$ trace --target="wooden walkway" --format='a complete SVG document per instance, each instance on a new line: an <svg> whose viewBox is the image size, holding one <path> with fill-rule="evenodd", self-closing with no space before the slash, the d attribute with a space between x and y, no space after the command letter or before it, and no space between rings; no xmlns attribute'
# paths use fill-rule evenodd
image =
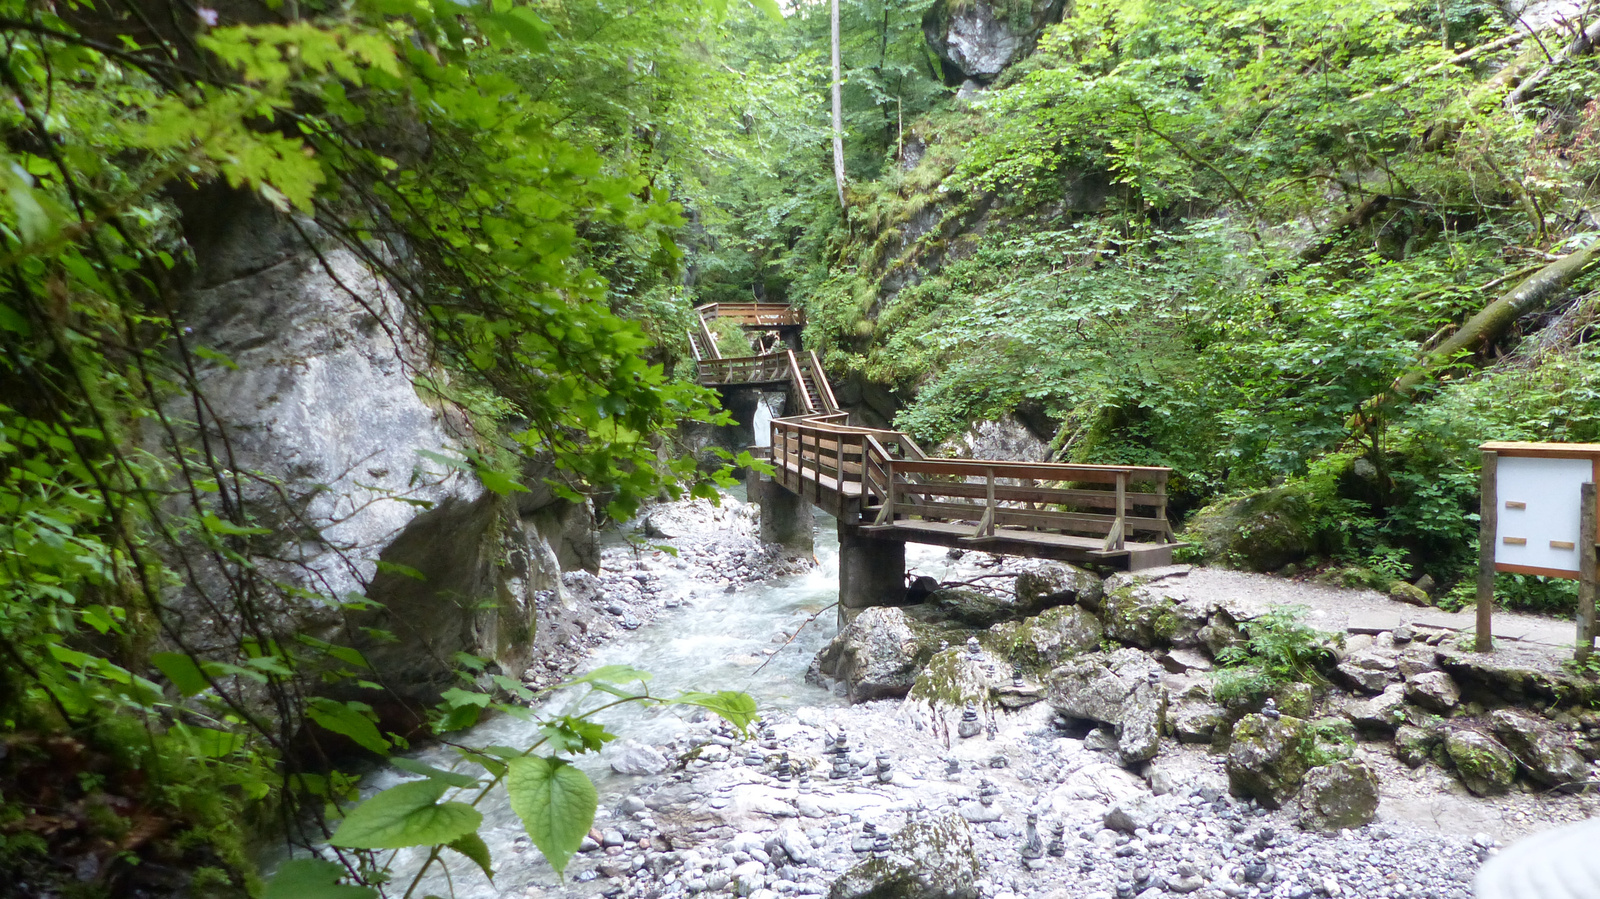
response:
<svg viewBox="0 0 1600 899"><path fill-rule="evenodd" d="M897 431L849 426L815 353L790 350L728 359L696 347L699 383L709 386L790 386L802 409L771 424L771 460L778 483L837 518L841 524L873 537L1072 562L1092 562L1133 570L1170 564L1175 543L1166 515L1168 469L1162 467L1064 464L929 457L910 436ZM702 337L714 351L715 343L701 311ZM765 311L771 321L782 317Z"/></svg>

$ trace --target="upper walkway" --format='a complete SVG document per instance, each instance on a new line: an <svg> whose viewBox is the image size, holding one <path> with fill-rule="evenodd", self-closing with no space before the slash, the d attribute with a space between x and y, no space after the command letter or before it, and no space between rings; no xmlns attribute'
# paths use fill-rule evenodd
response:
<svg viewBox="0 0 1600 899"><path fill-rule="evenodd" d="M1131 570L1170 564L1175 543L1166 515L1168 469L1163 467L1045 463L929 457L910 436L898 431L849 426L815 353L787 349L736 358L721 358L708 324L708 307L699 307L701 347L690 333L698 363L698 382L708 386L789 386L800 407L793 416L772 420L770 446L776 481L793 493L817 505L844 524L872 537L1074 562L1095 562ZM767 305L760 312L768 322L786 318ZM804 321L797 313L788 313L789 321Z"/></svg>

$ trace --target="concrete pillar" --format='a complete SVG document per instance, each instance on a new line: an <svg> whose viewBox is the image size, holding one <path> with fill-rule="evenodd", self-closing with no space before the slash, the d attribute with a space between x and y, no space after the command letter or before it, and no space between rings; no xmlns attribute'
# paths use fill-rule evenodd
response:
<svg viewBox="0 0 1600 899"><path fill-rule="evenodd" d="M760 506L759 525L759 538L764 542L779 544L794 553L808 555L814 553L813 519L812 506L809 502L789 491L769 477L750 471L745 476L747 498Z"/></svg>
<svg viewBox="0 0 1600 899"><path fill-rule="evenodd" d="M903 604L905 597L905 544L900 541L875 537L862 533L859 528L841 522L838 527L840 548L839 571L839 590L842 622L851 612L870 607Z"/></svg>

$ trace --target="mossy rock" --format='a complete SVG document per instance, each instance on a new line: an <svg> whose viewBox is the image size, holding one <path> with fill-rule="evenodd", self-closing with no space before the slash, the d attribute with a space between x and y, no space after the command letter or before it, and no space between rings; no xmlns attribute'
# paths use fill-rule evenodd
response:
<svg viewBox="0 0 1600 899"><path fill-rule="evenodd" d="M1146 649L1170 646L1181 635L1193 636L1185 620L1179 613L1179 601L1155 591L1152 587L1137 584L1122 587L1109 593L1102 602L1101 617L1108 637L1128 645Z"/></svg>
<svg viewBox="0 0 1600 899"><path fill-rule="evenodd" d="M827 899L977 899L979 892L976 885L980 866L968 823L953 810L945 810L908 824L891 838L893 850L887 858L870 858L851 868L833 883Z"/></svg>
<svg viewBox="0 0 1600 899"><path fill-rule="evenodd" d="M1078 604L1091 611L1099 610L1104 593L1104 584L1099 576L1071 565L1059 563L1039 567L1019 574L1015 583L1016 603L1026 616L1037 615L1051 608L1069 604Z"/></svg>
<svg viewBox="0 0 1600 899"><path fill-rule="evenodd" d="M1300 682L1290 682L1277 687L1271 694L1279 711L1286 715L1301 718L1310 718L1316 705L1317 691L1311 684Z"/></svg>
<svg viewBox="0 0 1600 899"><path fill-rule="evenodd" d="M1451 730L1443 741L1443 750L1453 766L1457 776L1470 792L1480 796L1502 795L1508 792L1513 783L1517 769L1516 761L1505 747L1492 737L1471 730Z"/></svg>
<svg viewBox="0 0 1600 899"><path fill-rule="evenodd" d="M971 703L986 705L990 695L990 685L977 672L974 665L967 660L964 649L952 648L934 654L915 676L909 691L909 699L926 704L931 710L946 709L960 709Z"/></svg>
<svg viewBox="0 0 1600 899"><path fill-rule="evenodd" d="M1302 719L1285 715L1275 719L1260 715L1246 715L1233 726L1226 765L1231 790L1235 795L1251 798L1270 809L1278 809L1295 796L1307 771L1312 767L1311 760L1315 742L1312 728Z"/></svg>
<svg viewBox="0 0 1600 899"><path fill-rule="evenodd" d="M1042 672L1055 666L1065 659L1078 654L1098 650L1104 638L1104 629L1099 617L1081 607L1073 605L1054 608L1020 622L1004 622L991 628L992 641L1012 664L1034 672Z"/></svg>
<svg viewBox="0 0 1600 899"><path fill-rule="evenodd" d="M1007 598L961 589L941 589L933 592L920 604L903 607L909 616L931 623L945 623L985 630L1000 622L1023 619L1028 616L1018 604Z"/></svg>
<svg viewBox="0 0 1600 899"><path fill-rule="evenodd" d="M1437 732L1433 729L1404 725L1397 729L1394 740L1393 749L1396 758L1411 768L1417 768L1426 763L1441 741Z"/></svg>
<svg viewBox="0 0 1600 899"><path fill-rule="evenodd" d="M1194 515L1182 538L1200 547L1208 560L1257 571L1273 571L1310 556L1316 549L1313 506L1303 488L1291 485L1259 491L1217 501Z"/></svg>
<svg viewBox="0 0 1600 899"><path fill-rule="evenodd" d="M1305 776L1299 799L1301 808L1300 825L1306 829L1325 832L1364 826L1374 819L1379 802L1379 784L1377 776L1367 764L1355 759L1344 759L1330 764L1313 768Z"/></svg>

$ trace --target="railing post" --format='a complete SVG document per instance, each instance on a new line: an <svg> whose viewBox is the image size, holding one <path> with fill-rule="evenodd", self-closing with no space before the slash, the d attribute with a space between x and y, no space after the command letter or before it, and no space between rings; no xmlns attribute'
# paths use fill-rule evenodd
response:
<svg viewBox="0 0 1600 899"><path fill-rule="evenodd" d="M1119 551L1124 549L1126 533L1126 521L1127 487L1128 477L1126 472L1118 472L1116 480L1116 520L1114 525L1116 536L1115 549Z"/></svg>
<svg viewBox="0 0 1600 899"><path fill-rule="evenodd" d="M985 469L986 481L986 507L984 536L993 536L995 532L996 504L994 470L991 466Z"/></svg>

